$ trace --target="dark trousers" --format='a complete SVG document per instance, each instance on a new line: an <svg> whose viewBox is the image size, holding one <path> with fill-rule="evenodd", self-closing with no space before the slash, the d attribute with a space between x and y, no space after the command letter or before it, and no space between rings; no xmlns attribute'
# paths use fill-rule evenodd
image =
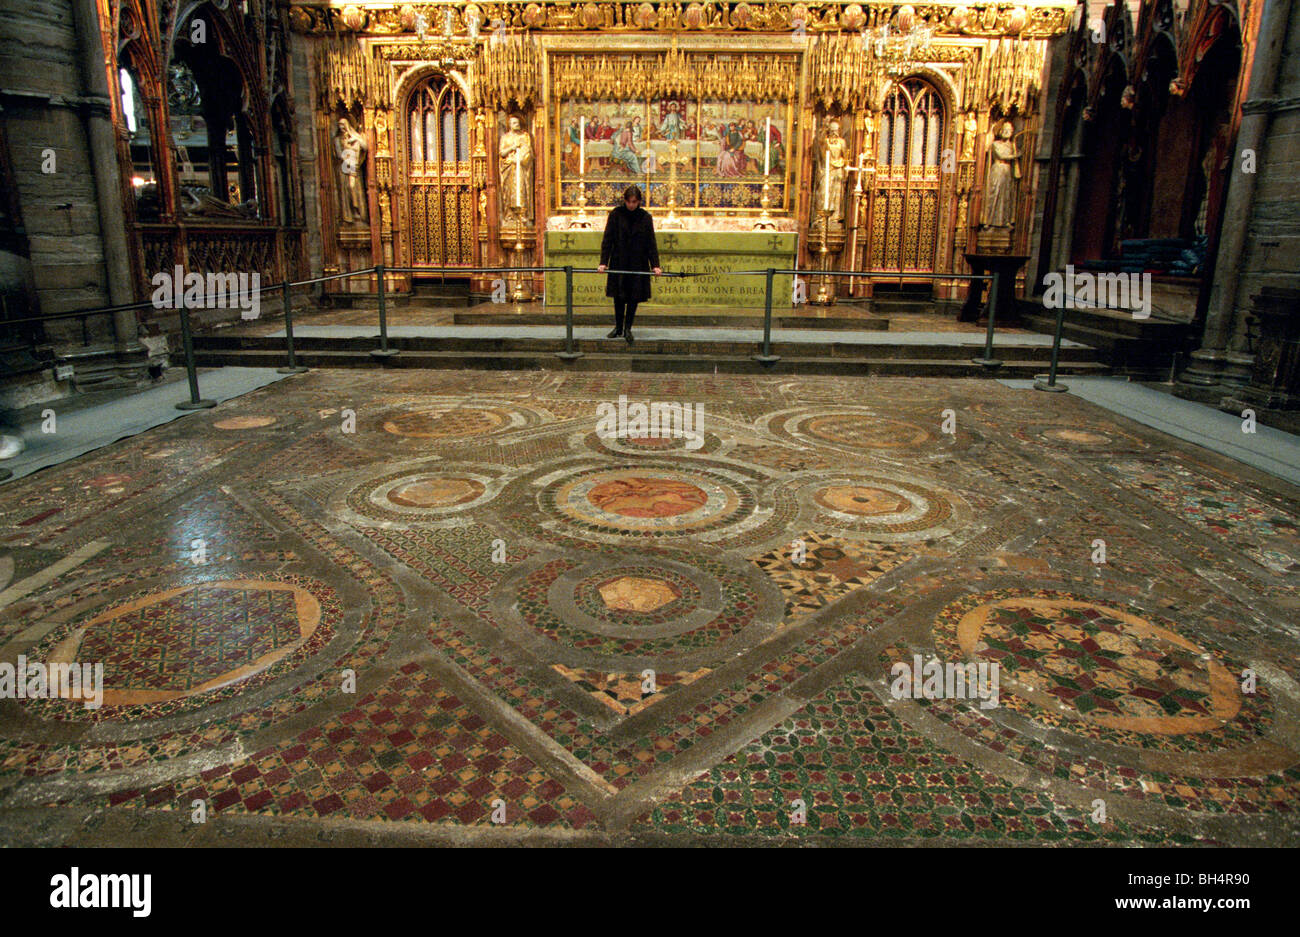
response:
<svg viewBox="0 0 1300 937"><path fill-rule="evenodd" d="M634 301L626 301L619 299L614 299L615 329L621 332L631 329L638 303Z"/></svg>

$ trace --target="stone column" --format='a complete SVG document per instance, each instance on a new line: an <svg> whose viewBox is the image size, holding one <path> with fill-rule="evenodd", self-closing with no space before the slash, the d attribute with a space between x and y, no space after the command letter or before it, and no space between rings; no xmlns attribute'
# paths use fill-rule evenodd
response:
<svg viewBox="0 0 1300 937"><path fill-rule="evenodd" d="M123 200L124 196L111 110L105 58L100 40L100 24L95 0L72 0L85 102L84 112L96 193L101 242L110 301L114 305L128 304L135 301ZM115 343L120 365L126 364L127 371L144 369L144 348L139 340L137 315L134 309L113 313Z"/></svg>
<svg viewBox="0 0 1300 937"><path fill-rule="evenodd" d="M1240 172L1239 156L1245 150L1262 151L1272 112L1265 104L1275 91L1287 34L1292 0L1270 0L1264 6L1250 77L1249 97L1245 103L1229 177L1229 183L1206 320L1200 348L1191 354L1189 365L1178 377L1178 384L1187 385L1188 396L1208 394L1226 384L1239 387L1249 379L1251 356L1227 348L1238 316L1240 270L1254 203L1257 174Z"/></svg>

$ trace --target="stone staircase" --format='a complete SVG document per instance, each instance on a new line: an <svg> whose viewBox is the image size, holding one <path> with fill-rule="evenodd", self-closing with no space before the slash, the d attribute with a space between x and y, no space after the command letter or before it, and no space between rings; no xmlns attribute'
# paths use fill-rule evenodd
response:
<svg viewBox="0 0 1300 937"><path fill-rule="evenodd" d="M771 351L781 359L770 365L753 360L761 349L761 316L726 316L725 328L701 316L638 315L634 346L603 337L610 327L609 314L575 315L575 361L556 357L565 348L564 331L554 314L539 315L547 324L529 324L527 316L475 314L470 325L460 320L442 326L390 326L388 346L399 353L385 358L370 354L379 346L377 326L295 326L295 346L298 362L309 367L340 367L530 369L688 373L749 373L1027 378L1047 371L1051 344L1041 335L1011 334L997 336L994 356L1005 363L993 371L970 360L983 354L983 336L969 333L888 333L886 319L868 327L871 320L774 316ZM287 362L283 334L259 335L215 332L194 337L199 366L280 366ZM1096 375L1110 373L1092 348L1068 342L1061 351L1060 373Z"/></svg>
<svg viewBox="0 0 1300 937"><path fill-rule="evenodd" d="M1145 319L1135 319L1129 311L1103 309L1066 309L1062 330L1063 338L1087 345L1096 350L1097 360L1111 367L1115 373L1143 380L1167 380L1178 355L1187 353L1192 335L1192 325L1155 316ZM1022 325L1047 335L1054 334L1056 311L1044 308L1037 301L1019 300L1018 304Z"/></svg>

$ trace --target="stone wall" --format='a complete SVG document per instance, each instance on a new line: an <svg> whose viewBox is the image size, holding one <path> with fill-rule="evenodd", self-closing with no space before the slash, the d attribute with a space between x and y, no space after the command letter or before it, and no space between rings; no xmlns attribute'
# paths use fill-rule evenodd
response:
<svg viewBox="0 0 1300 937"><path fill-rule="evenodd" d="M29 245L35 289L42 315L110 304L93 174L81 102L83 90L71 4L65 0L31 1L0 6L0 84L10 159ZM82 343L82 327L75 319L51 322L45 331L54 344ZM87 334L92 344L113 342L113 324L110 316L96 316L87 322ZM46 149L53 149L55 172L42 172Z"/></svg>
<svg viewBox="0 0 1300 937"><path fill-rule="evenodd" d="M1275 103L1263 150L1258 154L1258 172L1245 245L1240 264L1241 274L1236 299L1237 312L1231 348L1245 348L1246 311L1263 286L1268 284L1300 286L1300 7L1292 0L1290 22L1273 98ZM1239 155L1235 172L1239 173L1241 162Z"/></svg>

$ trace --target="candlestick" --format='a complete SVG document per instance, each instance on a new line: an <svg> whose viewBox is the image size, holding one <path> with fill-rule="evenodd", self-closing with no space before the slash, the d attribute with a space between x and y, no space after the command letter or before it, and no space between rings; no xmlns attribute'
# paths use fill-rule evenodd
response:
<svg viewBox="0 0 1300 937"><path fill-rule="evenodd" d="M760 203L762 210L760 215L753 225L753 230L776 229L776 223L771 219L769 210L771 205L770 191L772 187L770 182L770 178L765 178L761 196Z"/></svg>
<svg viewBox="0 0 1300 937"><path fill-rule="evenodd" d="M764 168L764 175L767 176L770 172L770 149L771 127L771 119L769 115L765 120Z"/></svg>
<svg viewBox="0 0 1300 937"><path fill-rule="evenodd" d="M830 185L830 153L828 148L826 155L824 178L823 182L824 190L824 200L823 211L829 211L830 193L829 189Z"/></svg>

